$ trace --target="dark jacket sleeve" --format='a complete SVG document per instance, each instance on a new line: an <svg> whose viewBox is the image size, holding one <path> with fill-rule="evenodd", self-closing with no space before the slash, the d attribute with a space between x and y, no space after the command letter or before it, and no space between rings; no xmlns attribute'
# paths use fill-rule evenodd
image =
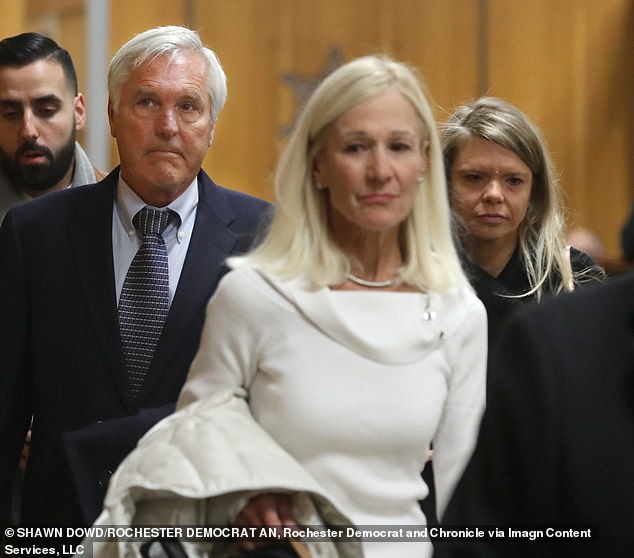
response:
<svg viewBox="0 0 634 558"><path fill-rule="evenodd" d="M508 526L547 525L552 519L551 513L555 513L556 475L558 457L557 442L557 409L554 405L552 380L548 372L551 363L546 361L541 350L540 328L518 319L527 309L522 307L503 329L489 366L490 388L476 449L456 489L442 522L444 527L475 526L485 527L483 539L444 541L435 543L436 558L459 557L538 556L540 543L489 536L489 530L493 533L496 527L507 533Z"/></svg>
<svg viewBox="0 0 634 558"><path fill-rule="evenodd" d="M28 299L23 260L13 212L9 211L0 229L0 447L2 451L0 470L0 513L3 526L10 522L11 510L11 500L15 475L28 428L32 411L31 398L31 378L28 354Z"/></svg>
<svg viewBox="0 0 634 558"><path fill-rule="evenodd" d="M96 423L78 430L63 433L63 440L83 516L87 525L92 524L102 510L104 499L110 478L121 462L135 447L139 439L154 425L174 411L175 402L161 407L141 409L137 415L122 417Z"/></svg>

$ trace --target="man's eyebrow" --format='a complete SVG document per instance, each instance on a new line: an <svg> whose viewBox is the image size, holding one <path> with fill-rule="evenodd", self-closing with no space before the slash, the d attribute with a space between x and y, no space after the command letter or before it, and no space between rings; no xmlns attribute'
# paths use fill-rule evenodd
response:
<svg viewBox="0 0 634 558"><path fill-rule="evenodd" d="M156 89L152 87L144 86L142 86L137 88L137 89L133 91L133 95L138 96L151 96L156 94Z"/></svg>
<svg viewBox="0 0 634 558"><path fill-rule="evenodd" d="M204 97L200 94L196 92L188 92L184 94L183 94L181 98L186 99L200 99Z"/></svg>
<svg viewBox="0 0 634 558"><path fill-rule="evenodd" d="M205 98L204 96L196 92L188 92L180 97L180 102L187 102L196 104L199 103L203 103Z"/></svg>
<svg viewBox="0 0 634 558"><path fill-rule="evenodd" d="M22 105L23 104L19 101L14 100L10 99L0 99L0 106L6 108L10 108L21 107Z"/></svg>
<svg viewBox="0 0 634 558"><path fill-rule="evenodd" d="M34 99L30 102L40 104L50 103L61 104L62 100L58 96L54 94L48 94ZM0 106L7 107L19 107L24 104L22 101L9 98L0 99Z"/></svg>
<svg viewBox="0 0 634 558"><path fill-rule="evenodd" d="M57 95L53 94L48 94L50 95L46 95L39 97L35 98L33 102L41 104L44 103L61 103L62 101Z"/></svg>

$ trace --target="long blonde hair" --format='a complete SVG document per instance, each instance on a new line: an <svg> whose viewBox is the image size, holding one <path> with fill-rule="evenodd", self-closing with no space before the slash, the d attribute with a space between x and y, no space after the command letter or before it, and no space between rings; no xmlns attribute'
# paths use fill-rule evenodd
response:
<svg viewBox="0 0 634 558"><path fill-rule="evenodd" d="M434 119L420 80L409 66L384 57L366 56L343 65L327 77L313 93L301 114L278 164L275 177L276 210L266 236L256 249L246 256L231 259L229 263L234 267L249 265L265 269L282 278L306 277L318 287L342 283L350 269L350 261L332 239L328 226L328 191L318 189L313 178L313 162L323 146L325 132L334 120L351 108L390 89L397 89L411 102L421 120L423 140L429 143L429 162L425 175L425 185L419 188L410 214L402 226L404 262L399 272L404 282L424 289L444 289L457 284L468 284L461 267L452 239L450 228L450 214L441 149Z"/></svg>
<svg viewBox="0 0 634 558"><path fill-rule="evenodd" d="M509 103L495 97L483 97L475 101L458 107L442 127L441 136L448 183L451 189L451 172L458 151L467 139L477 136L497 144L513 152L530 168L532 175L532 188L528 211L518 230L521 258L526 270L530 286L530 290L517 296L523 297L534 295L539 299L545 290L563 291L568 289L566 283L562 278L565 270L570 267L564 233L565 224L555 168L545 141L539 130L524 113Z"/></svg>

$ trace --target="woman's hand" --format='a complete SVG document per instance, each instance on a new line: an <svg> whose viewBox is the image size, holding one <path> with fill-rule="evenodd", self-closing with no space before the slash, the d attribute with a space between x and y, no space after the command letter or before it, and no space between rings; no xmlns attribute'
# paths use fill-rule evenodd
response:
<svg viewBox="0 0 634 558"><path fill-rule="evenodd" d="M286 493L266 493L253 497L241 511L236 518L234 525L240 527L281 527L285 526L296 527L297 524L292 514L292 499L290 494ZM241 549L250 550L267 543L250 540L245 540L238 542Z"/></svg>

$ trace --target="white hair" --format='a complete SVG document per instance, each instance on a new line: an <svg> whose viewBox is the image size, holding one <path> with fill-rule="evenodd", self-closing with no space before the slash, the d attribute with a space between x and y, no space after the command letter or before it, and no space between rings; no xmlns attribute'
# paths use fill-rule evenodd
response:
<svg viewBox="0 0 634 558"><path fill-rule="evenodd" d="M211 103L211 112L212 122L215 123L219 114L225 103L227 96L226 76L217 56L213 51L203 45L197 32L181 26L164 26L150 29L135 36L121 47L111 60L108 73L108 91L114 110L118 111L121 90L130 73L140 66L161 56L167 56L171 61L177 54L198 54L205 60L207 67L207 88Z"/></svg>

